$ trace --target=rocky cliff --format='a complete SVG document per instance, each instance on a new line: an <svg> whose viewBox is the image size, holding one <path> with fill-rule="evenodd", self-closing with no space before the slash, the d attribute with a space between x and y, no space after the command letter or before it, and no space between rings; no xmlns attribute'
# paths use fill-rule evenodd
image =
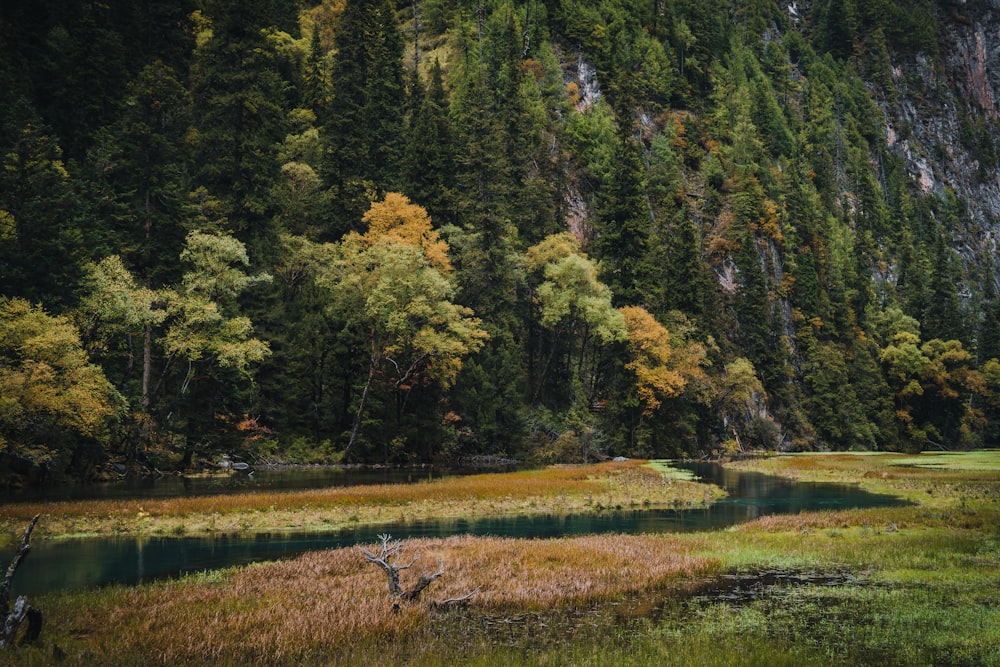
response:
<svg viewBox="0 0 1000 667"><path fill-rule="evenodd" d="M935 58L922 54L892 63L892 82L898 94L882 97L886 115L886 141L892 151L905 159L909 172L923 192L943 196L953 192L963 207L960 228L954 230L954 245L968 265L977 266L995 256L1000 230L1000 174L995 146L1000 95L1000 0L955 0L941 3L937 8L939 55Z"/></svg>

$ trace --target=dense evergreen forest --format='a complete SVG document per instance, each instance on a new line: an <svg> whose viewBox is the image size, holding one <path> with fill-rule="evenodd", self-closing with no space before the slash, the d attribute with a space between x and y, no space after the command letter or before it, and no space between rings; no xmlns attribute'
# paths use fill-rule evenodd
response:
<svg viewBox="0 0 1000 667"><path fill-rule="evenodd" d="M225 455L248 461L452 462L469 454L548 462L611 456L721 455L754 448L910 450L996 446L1000 431L1000 309L991 251L957 252L970 223L966 201L948 189L923 187L897 149L909 126L897 110L936 91L915 80L908 63L939 64L939 25L959 19L950 3L925 0L322 0L10 0L0 15L0 466L3 475L87 475L116 466L187 467ZM996 179L995 116L970 101L958 109L966 151L977 155L981 179Z"/></svg>

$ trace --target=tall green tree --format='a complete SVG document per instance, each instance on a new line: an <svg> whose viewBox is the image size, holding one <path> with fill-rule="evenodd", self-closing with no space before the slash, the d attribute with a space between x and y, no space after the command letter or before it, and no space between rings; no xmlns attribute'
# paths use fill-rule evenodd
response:
<svg viewBox="0 0 1000 667"><path fill-rule="evenodd" d="M421 96L421 102L409 119L404 167L405 189L415 201L425 207L431 216L440 226L456 222L454 201L458 194L454 191L456 174L455 139L449 116L449 103L444 86L443 71L439 60L435 60L430 70L427 92Z"/></svg>
<svg viewBox="0 0 1000 667"><path fill-rule="evenodd" d="M185 150L184 137L190 126L190 105L186 90L176 72L161 61L155 61L143 69L129 87L123 100L121 117L101 132L90 154L88 165L104 205L98 209L108 221L102 240L107 251L122 255L132 271L137 273L144 285L155 289L178 280L181 276L175 260L182 250L187 230L184 221L184 205L190 183L189 158Z"/></svg>
<svg viewBox="0 0 1000 667"><path fill-rule="evenodd" d="M646 198L644 171L640 148L623 126L620 128L610 176L598 195L596 232L593 244L593 253L601 263L603 280L610 287L616 302L622 304L642 304L644 291L650 287L650 268L648 264L648 241L651 222L648 202Z"/></svg>
<svg viewBox="0 0 1000 667"><path fill-rule="evenodd" d="M490 338L476 354L471 355L453 392L456 410L472 433L472 444L482 452L512 453L511 434L523 434L522 407L528 390L524 364L526 339L524 333L523 272L518 262L523 243L515 219L516 170L510 159L511 149L506 144L503 124L495 112L498 96L488 83L483 57L485 36L479 37L478 26L463 24L457 37L459 57L451 70L451 118L456 137L456 224L446 232L453 251L460 302L475 310Z"/></svg>
<svg viewBox="0 0 1000 667"><path fill-rule="evenodd" d="M46 129L27 101L21 97L0 109L0 291L7 296L19 296L33 303L43 303L57 313L73 304L77 287L83 275L83 265L86 258L81 204L73 186L56 139Z"/></svg>
<svg viewBox="0 0 1000 667"><path fill-rule="evenodd" d="M287 83L279 66L279 57L268 35L282 13L278 8L287 4L269 0L240 0L234 3L210 2L203 13L197 13L198 44L191 69L191 95L195 110L194 131L188 134L198 168L195 181L221 203L229 228L246 245L254 258L268 258L277 244L278 231L273 223L275 208L271 195L280 170L273 147L286 136L286 121L289 104Z"/></svg>
<svg viewBox="0 0 1000 667"><path fill-rule="evenodd" d="M330 75L331 97L328 107L319 111L319 122L324 127L328 145L323 174L336 193L334 200L335 229L330 230L329 238L337 238L354 225L378 193L397 189L400 183L404 116L406 108L404 71L402 66L403 42L398 30L393 4L387 0L347 0L335 34L333 62Z"/></svg>
<svg viewBox="0 0 1000 667"><path fill-rule="evenodd" d="M921 320L922 328L928 338L951 339L965 339L965 328L958 294L962 281L954 253L941 231L936 236L933 250L932 269L928 286L929 298Z"/></svg>

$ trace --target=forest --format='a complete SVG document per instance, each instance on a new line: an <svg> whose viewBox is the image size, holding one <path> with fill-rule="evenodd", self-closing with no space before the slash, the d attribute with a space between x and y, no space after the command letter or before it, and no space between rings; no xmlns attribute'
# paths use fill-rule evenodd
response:
<svg viewBox="0 0 1000 667"><path fill-rule="evenodd" d="M898 147L912 127L898 110L948 92L913 75L912 63L939 66L939 26L958 19L950 3L925 0L456 0L11 0L0 21L0 479L86 477L131 469L187 469L221 460L413 464L482 457L543 463L625 457L723 456L751 450L918 450L996 447L1000 436L1000 304L993 248L964 243L975 232L966 201L949 188L923 188ZM996 114L969 99L957 109L963 150L977 158L979 180L997 179Z"/></svg>

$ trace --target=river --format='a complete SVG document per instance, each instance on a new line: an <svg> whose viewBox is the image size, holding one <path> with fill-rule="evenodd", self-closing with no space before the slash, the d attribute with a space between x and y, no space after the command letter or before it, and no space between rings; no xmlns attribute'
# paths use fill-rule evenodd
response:
<svg viewBox="0 0 1000 667"><path fill-rule="evenodd" d="M293 556L306 551L375 542L379 533L391 533L395 538L440 537L462 534L522 537L550 537L610 533L631 534L718 529L765 515L820 510L899 505L904 503L897 498L867 493L855 485L797 482L769 475L732 471L713 464L690 464L679 466L693 470L702 481L719 485L728 491L729 496L704 508L613 511L582 515L552 515L402 522L326 533L280 532L242 536L223 536L200 538L132 536L37 541L30 556L18 570L13 585L15 594L35 594L59 590L86 588L116 583L133 584L194 572Z"/></svg>

